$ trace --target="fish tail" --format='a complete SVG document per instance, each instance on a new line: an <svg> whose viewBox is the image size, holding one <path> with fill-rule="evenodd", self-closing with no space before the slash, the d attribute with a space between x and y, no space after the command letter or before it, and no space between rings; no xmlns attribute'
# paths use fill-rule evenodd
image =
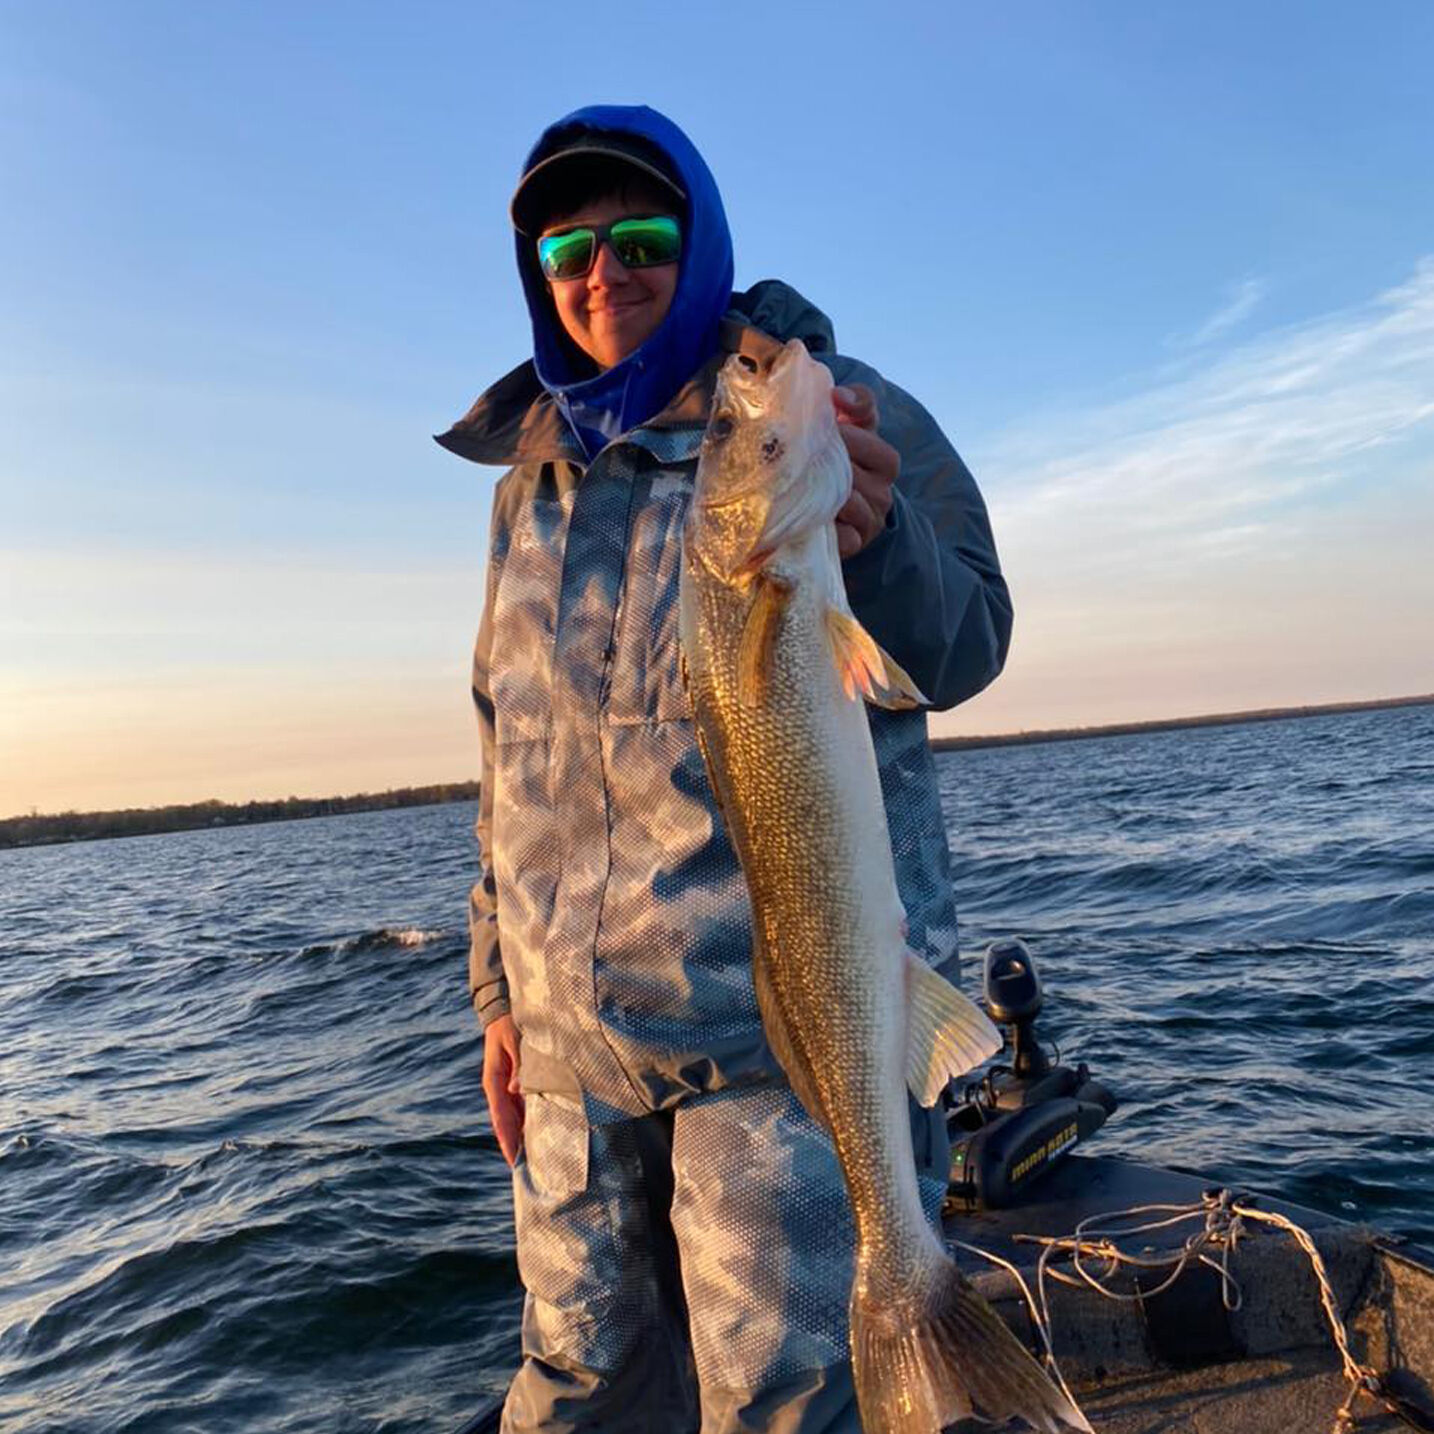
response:
<svg viewBox="0 0 1434 1434"><path fill-rule="evenodd" d="M971 1416L997 1423L1017 1417L1042 1434L1092 1433L1079 1408L1059 1389L945 1254L922 1309L914 1313L908 1304L882 1306L854 1291L851 1306L851 1344L854 1380L864 1434L937 1434L948 1424Z"/></svg>

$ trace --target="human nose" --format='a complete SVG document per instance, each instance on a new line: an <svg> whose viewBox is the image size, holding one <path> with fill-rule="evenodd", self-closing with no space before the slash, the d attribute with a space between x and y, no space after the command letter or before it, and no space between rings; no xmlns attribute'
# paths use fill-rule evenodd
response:
<svg viewBox="0 0 1434 1434"><path fill-rule="evenodd" d="M625 282L628 272L626 268L617 257L610 243L604 240L600 245L588 277L590 287L608 287Z"/></svg>

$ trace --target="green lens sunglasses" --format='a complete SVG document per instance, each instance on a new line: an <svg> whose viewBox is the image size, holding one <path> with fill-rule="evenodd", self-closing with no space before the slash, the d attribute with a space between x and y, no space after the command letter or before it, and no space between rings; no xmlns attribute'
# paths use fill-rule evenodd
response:
<svg viewBox="0 0 1434 1434"><path fill-rule="evenodd" d="M601 243L607 243L621 264L628 269L656 266L676 262L681 254L681 228L678 220L670 215L625 218L608 225L584 226L541 237L537 242L538 258L546 279L558 281L581 278L589 273L595 262Z"/></svg>

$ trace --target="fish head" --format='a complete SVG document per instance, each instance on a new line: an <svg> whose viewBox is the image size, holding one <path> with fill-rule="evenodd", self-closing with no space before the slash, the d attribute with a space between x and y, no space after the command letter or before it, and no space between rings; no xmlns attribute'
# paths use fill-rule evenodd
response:
<svg viewBox="0 0 1434 1434"><path fill-rule="evenodd" d="M687 548L724 581L739 583L754 576L782 548L802 540L816 528L831 524L851 491L851 466L839 432L831 397L833 378L795 338L765 361L746 354L732 354L719 372L709 423L702 444L686 533Z"/></svg>

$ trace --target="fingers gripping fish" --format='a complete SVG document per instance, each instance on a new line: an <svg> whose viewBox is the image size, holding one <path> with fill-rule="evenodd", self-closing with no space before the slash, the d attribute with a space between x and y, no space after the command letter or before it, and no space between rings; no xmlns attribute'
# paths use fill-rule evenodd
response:
<svg viewBox="0 0 1434 1434"><path fill-rule="evenodd" d="M851 1353L859 1406L866 1434L930 1434L968 1414L998 1421L1018 1416L1046 1434L1090 1427L960 1273L925 1217L917 1184L907 1109L907 1086L929 1107L947 1083L999 1050L1000 1037L982 1012L908 950L872 739L861 697L888 707L913 706L925 700L909 676L863 630L846 603L833 520L851 489L851 470L831 406L831 375L794 340L766 363L735 354L721 370L685 530L680 602L681 644L696 723L709 774L749 888L753 913L755 983L767 1038L805 1109L832 1135L853 1209L858 1244L850 1306Z"/></svg>

